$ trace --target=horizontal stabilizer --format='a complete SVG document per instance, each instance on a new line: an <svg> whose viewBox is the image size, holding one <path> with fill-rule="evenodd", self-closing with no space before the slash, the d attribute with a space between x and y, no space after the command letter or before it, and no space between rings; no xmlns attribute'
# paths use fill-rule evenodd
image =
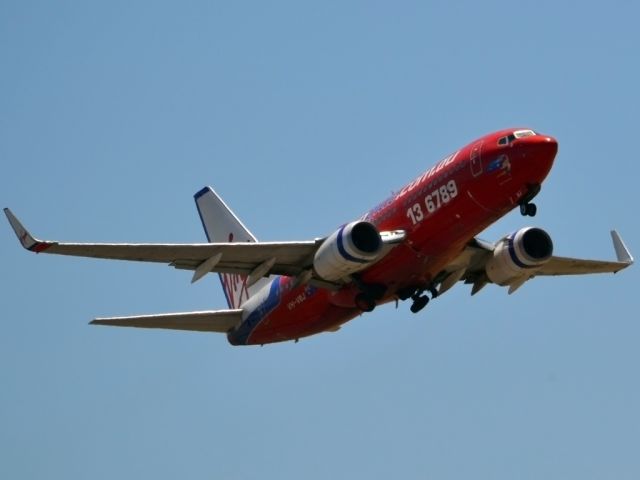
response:
<svg viewBox="0 0 640 480"><path fill-rule="evenodd" d="M240 323L242 319L242 309L236 309L232 310L208 311L149 315L121 317L97 318L89 323L93 325L100 325L145 328L152 328L208 332L214 332L225 333Z"/></svg>

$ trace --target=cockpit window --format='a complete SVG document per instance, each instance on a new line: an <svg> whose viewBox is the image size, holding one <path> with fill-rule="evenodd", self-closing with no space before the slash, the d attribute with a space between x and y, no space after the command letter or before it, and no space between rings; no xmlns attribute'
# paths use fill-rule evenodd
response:
<svg viewBox="0 0 640 480"><path fill-rule="evenodd" d="M510 144L511 142L515 140L516 136L515 138L514 134L510 134L510 135L502 137L498 140L498 145L502 146Z"/></svg>
<svg viewBox="0 0 640 480"><path fill-rule="evenodd" d="M512 134L499 138L498 145L503 146L508 145L516 139L537 135L533 130L515 130Z"/></svg>
<svg viewBox="0 0 640 480"><path fill-rule="evenodd" d="M513 135L517 138L522 138L536 135L535 131L529 130L518 130L513 132Z"/></svg>

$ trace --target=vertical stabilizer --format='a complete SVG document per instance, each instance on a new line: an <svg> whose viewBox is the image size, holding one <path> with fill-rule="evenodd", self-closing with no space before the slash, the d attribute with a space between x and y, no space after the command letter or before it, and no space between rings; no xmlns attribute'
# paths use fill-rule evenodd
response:
<svg viewBox="0 0 640 480"><path fill-rule="evenodd" d="M208 241L212 243L251 242L256 242L257 240L211 187L205 187L194 195L196 204ZM266 283L268 279L262 279L251 286L247 286L247 276L238 274L219 274L229 308L237 309Z"/></svg>

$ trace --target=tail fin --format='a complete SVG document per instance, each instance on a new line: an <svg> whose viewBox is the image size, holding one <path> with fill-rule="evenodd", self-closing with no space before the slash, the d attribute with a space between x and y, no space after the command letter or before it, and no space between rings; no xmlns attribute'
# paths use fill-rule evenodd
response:
<svg viewBox="0 0 640 480"><path fill-rule="evenodd" d="M244 225L211 187L205 187L194 195L196 204L208 241L221 243L232 242L257 242L256 238ZM238 308L265 284L269 280L263 279L247 288L247 276L238 274L221 274L219 275L229 308L234 309Z"/></svg>

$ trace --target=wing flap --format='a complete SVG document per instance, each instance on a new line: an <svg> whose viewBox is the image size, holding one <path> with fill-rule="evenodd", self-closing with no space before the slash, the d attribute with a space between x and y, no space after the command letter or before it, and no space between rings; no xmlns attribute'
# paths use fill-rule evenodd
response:
<svg viewBox="0 0 640 480"><path fill-rule="evenodd" d="M141 328L151 328L192 331L225 333L237 325L242 321L242 309L235 309L233 310L207 311L163 314L119 317L97 318L89 323L93 325L100 325Z"/></svg>

